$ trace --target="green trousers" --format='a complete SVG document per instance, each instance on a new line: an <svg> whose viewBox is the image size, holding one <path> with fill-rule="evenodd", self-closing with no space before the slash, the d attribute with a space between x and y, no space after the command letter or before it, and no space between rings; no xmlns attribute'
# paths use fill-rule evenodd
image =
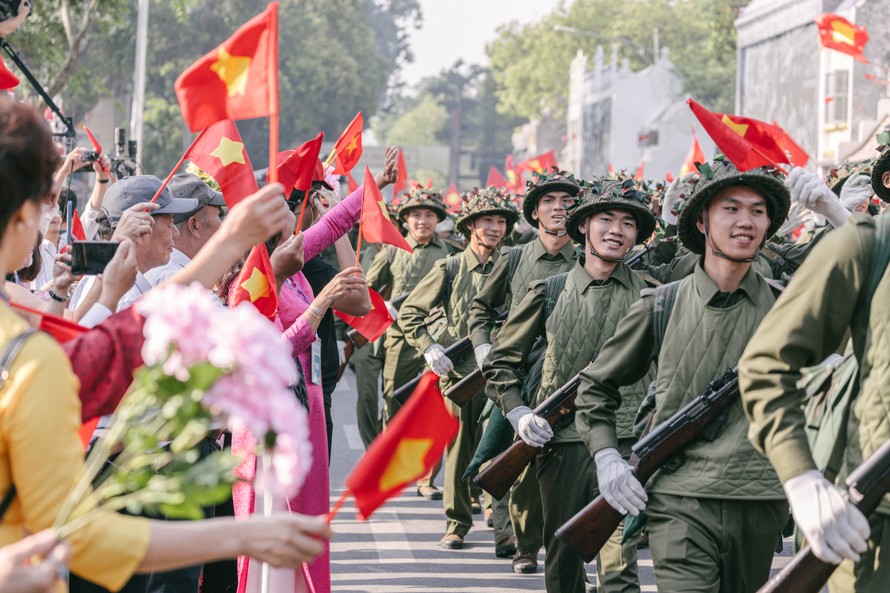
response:
<svg viewBox="0 0 890 593"><path fill-rule="evenodd" d="M875 513L869 519L871 530L869 541L869 549L861 555L858 564L848 560L843 561L829 580L829 593L885 593L890 592L890 517Z"/></svg>
<svg viewBox="0 0 890 593"><path fill-rule="evenodd" d="M520 476L511 488L509 495L509 510L512 527L517 539L517 547L520 554L537 553L543 545L543 514L539 484L533 468L529 466Z"/></svg>
<svg viewBox="0 0 890 593"><path fill-rule="evenodd" d="M355 350L351 358L355 367L355 376L357 396L356 413L359 434L366 449L381 431L381 422L379 406L380 382L380 377L383 367L382 344L375 342L364 346Z"/></svg>
<svg viewBox="0 0 890 593"><path fill-rule="evenodd" d="M775 544L788 517L788 507L786 501L750 501L698 498L663 494L649 493L646 511L655 576L659 593L754 593L768 580L775 549Z"/></svg>
<svg viewBox="0 0 890 593"><path fill-rule="evenodd" d="M555 531L598 495L595 465L585 445L579 441L545 446L536 458L537 479L540 485L543 508L543 534L546 553L545 564L545 585L548 593L584 593L586 589L585 567L582 559L555 537ZM637 568L637 552L638 536L631 538L622 546L621 541L622 529L618 528L596 558L597 586L598 593L640 593L640 587Z"/></svg>
<svg viewBox="0 0 890 593"><path fill-rule="evenodd" d="M446 405L452 414L459 419L460 427L455 439L446 448L443 502L447 522L446 534L454 533L463 537L468 533L473 524L471 506L476 488L472 481L461 479L473 457L482 435L483 427L478 420L485 406L485 398L478 394L462 408L445 398ZM459 363L457 368L440 382L443 393L450 387L475 368L475 361Z"/></svg>

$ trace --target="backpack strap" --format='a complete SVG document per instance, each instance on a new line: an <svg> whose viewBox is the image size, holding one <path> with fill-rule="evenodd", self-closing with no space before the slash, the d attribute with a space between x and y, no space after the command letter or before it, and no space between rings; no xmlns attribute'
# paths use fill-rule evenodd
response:
<svg viewBox="0 0 890 593"><path fill-rule="evenodd" d="M521 259L524 252L524 245L510 247L508 254L508 283L511 282L519 265Z"/></svg>
<svg viewBox="0 0 890 593"><path fill-rule="evenodd" d="M25 343L28 338L37 332L35 328L30 328L12 339L8 345L0 360L0 390L4 389L10 376L10 369ZM16 488L12 483L0 502L0 522L16 496Z"/></svg>
<svg viewBox="0 0 890 593"><path fill-rule="evenodd" d="M459 258L462 257L460 253L451 255L444 259L445 283L445 294L443 300L443 305L447 305L450 300L451 292L460 264Z"/></svg>
<svg viewBox="0 0 890 593"><path fill-rule="evenodd" d="M878 285L883 277L887 267L890 262L890 216L886 215L882 215L875 218L875 239L872 264L868 280L867 289L868 298L866 311L870 310L871 300Z"/></svg>
<svg viewBox="0 0 890 593"><path fill-rule="evenodd" d="M551 315L559 298L563 291L569 273L566 272L549 277L545 281L545 320Z"/></svg>
<svg viewBox="0 0 890 593"><path fill-rule="evenodd" d="M656 358L660 351L675 300L679 285L679 282L673 282L656 287L654 291L654 325Z"/></svg>

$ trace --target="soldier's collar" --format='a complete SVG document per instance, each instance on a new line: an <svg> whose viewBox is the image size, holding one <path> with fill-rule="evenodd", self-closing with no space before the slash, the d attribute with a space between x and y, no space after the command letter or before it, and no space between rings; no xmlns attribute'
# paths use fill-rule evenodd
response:
<svg viewBox="0 0 890 593"><path fill-rule="evenodd" d="M573 261L575 258L575 244L570 240L561 248L558 253L550 257L555 258L561 257L567 262ZM532 251L531 256L535 259L539 259L544 256L549 254L539 236L536 236L531 247Z"/></svg>
<svg viewBox="0 0 890 593"><path fill-rule="evenodd" d="M570 275L579 290L583 292L587 287L597 282L589 274L584 268L585 255L581 255L578 260L575 267ZM615 280L621 284L626 288L632 288L630 275L633 274L626 264L622 262L616 265L611 274L607 280ZM600 284L605 284L608 282L604 282Z"/></svg>
<svg viewBox="0 0 890 593"><path fill-rule="evenodd" d="M703 265L704 256L700 256L699 260L696 265L693 272L698 292L704 304L709 304L712 300L720 291L718 286L705 271ZM745 294L750 301L754 302L759 289L757 278L757 272L751 266L743 279L736 292L741 292Z"/></svg>

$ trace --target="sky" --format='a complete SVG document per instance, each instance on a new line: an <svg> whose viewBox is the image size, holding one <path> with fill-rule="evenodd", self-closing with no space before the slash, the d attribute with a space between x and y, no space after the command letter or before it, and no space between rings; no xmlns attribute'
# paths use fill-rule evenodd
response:
<svg viewBox="0 0 890 593"><path fill-rule="evenodd" d="M434 75L451 66L460 58L470 64L486 64L485 45L494 39L499 26L512 21L526 23L538 20L557 6L559 0L420 0L423 17L423 26L410 34L410 42L415 61L402 69L402 78L408 85L414 85L425 77Z"/></svg>

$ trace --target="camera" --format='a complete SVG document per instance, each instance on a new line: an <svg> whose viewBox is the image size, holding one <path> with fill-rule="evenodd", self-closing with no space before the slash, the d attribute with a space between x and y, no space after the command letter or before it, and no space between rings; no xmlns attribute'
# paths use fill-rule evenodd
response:
<svg viewBox="0 0 890 593"><path fill-rule="evenodd" d="M137 166L135 160L137 152L137 142L132 140L128 141L125 128L115 128L114 135L115 140L114 145L114 156L112 160L112 169L117 179L122 179L136 174Z"/></svg>
<svg viewBox="0 0 890 593"><path fill-rule="evenodd" d="M84 151L81 157L82 162L94 162L99 160L100 156L98 152L94 150L90 151Z"/></svg>

